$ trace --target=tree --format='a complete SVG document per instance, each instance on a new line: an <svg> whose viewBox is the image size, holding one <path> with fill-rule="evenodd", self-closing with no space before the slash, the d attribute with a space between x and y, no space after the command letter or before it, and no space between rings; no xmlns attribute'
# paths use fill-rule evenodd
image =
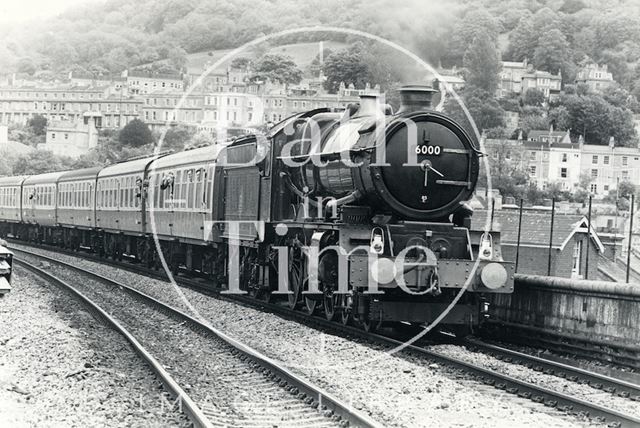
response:
<svg viewBox="0 0 640 428"><path fill-rule="evenodd" d="M523 197L529 184L529 175L526 169L527 161L526 163L527 152L522 144L514 144L511 141L504 139L488 141L485 146L489 160L490 171L492 180L492 186L500 191L500 194L504 196L510 196L518 199ZM484 168L481 168L479 183L486 185L486 172Z"/></svg>
<svg viewBox="0 0 640 428"><path fill-rule="evenodd" d="M302 72L289 56L277 54L267 54L263 56L256 62L254 74L251 80L269 80L273 82L278 82L282 84L296 84L300 82L302 78Z"/></svg>
<svg viewBox="0 0 640 428"><path fill-rule="evenodd" d="M492 128L504 127L505 123L504 119L505 113L496 100L493 95L481 89L476 89L466 88L462 95L463 100L466 107L477 128L479 133ZM468 118L456 100L452 98L449 98L445 101L444 110L463 126L472 137L476 135Z"/></svg>
<svg viewBox="0 0 640 428"><path fill-rule="evenodd" d="M497 42L498 36L503 29L498 19L485 9L481 8L468 8L463 19L454 26L451 32L447 49L444 53L444 60L448 65L459 64L468 48L476 38L482 35L487 36L491 43L495 45Z"/></svg>
<svg viewBox="0 0 640 428"><path fill-rule="evenodd" d="M569 14L573 14L585 8L587 8L586 7L585 3L581 0L565 0L563 4L559 10L562 12Z"/></svg>
<svg viewBox="0 0 640 428"><path fill-rule="evenodd" d="M336 52L330 55L325 61L323 71L326 78L324 85L325 89L331 93L336 93L341 83L346 85L353 84L357 87L365 86L363 85L370 80L368 79L369 71L369 66L365 61L364 50L365 48L363 43L356 43L350 47Z"/></svg>
<svg viewBox="0 0 640 428"><path fill-rule="evenodd" d="M538 37L538 33L534 27L529 17L522 17L518 25L513 31L509 33L509 43L505 55L506 58L516 61L522 61L526 58L530 58L537 46Z"/></svg>
<svg viewBox="0 0 640 428"><path fill-rule="evenodd" d="M558 103L566 109L568 117L567 124L575 138L581 134L588 143L608 145L610 137L614 137L617 145L634 147L637 143L638 139L634 124L633 113L628 109L613 105L605 100L602 95L587 93L582 95L579 85L576 94L562 95Z"/></svg>
<svg viewBox="0 0 640 428"><path fill-rule="evenodd" d="M138 119L134 119L125 126L119 133L118 139L122 146L137 147L145 146L154 143L154 137L146 124L142 121Z"/></svg>
<svg viewBox="0 0 640 428"><path fill-rule="evenodd" d="M568 130L570 126L570 118L569 113L566 107L560 105L549 110L548 117L549 123L553 125L555 130Z"/></svg>
<svg viewBox="0 0 640 428"><path fill-rule="evenodd" d="M480 88L493 95L498 88L498 74L502 67L497 49L487 33L480 33L473 41L465 53L463 63L467 71L466 76L467 86L474 88Z"/></svg>
<svg viewBox="0 0 640 428"><path fill-rule="evenodd" d="M70 169L74 159L56 155L53 152L45 150L34 150L30 152L22 155L17 158L13 168L13 173L17 175L38 174L60 171Z"/></svg>
<svg viewBox="0 0 640 428"><path fill-rule="evenodd" d="M252 62L250 58L244 57L236 57L231 61L230 66L233 69L240 69L244 70L249 68L252 64Z"/></svg>
<svg viewBox="0 0 640 428"><path fill-rule="evenodd" d="M37 114L30 118L27 124L33 133L38 136L46 134L47 124L47 118L42 115Z"/></svg>
<svg viewBox="0 0 640 428"><path fill-rule="evenodd" d="M482 89L490 94L495 94L498 84L501 67L501 61L497 50L488 33L480 33L473 41L467 50L464 55L463 63L466 70L466 85L469 87Z"/></svg>
<svg viewBox="0 0 640 428"><path fill-rule="evenodd" d="M622 180L618 183L617 192L619 197L630 199L631 195L637 195L638 193L639 187L627 180Z"/></svg>
<svg viewBox="0 0 640 428"><path fill-rule="evenodd" d="M530 88L525 92L523 101L525 105L534 106L542 106L545 101L545 97L544 93L540 90L536 88Z"/></svg>
<svg viewBox="0 0 640 428"><path fill-rule="evenodd" d="M528 135L529 132L533 130L544 130L549 129L549 124L547 118L539 114L531 113L527 113L520 116L520 127L525 135Z"/></svg>
<svg viewBox="0 0 640 428"><path fill-rule="evenodd" d="M33 75L36 71L36 67L32 59L30 58L21 58L18 62L17 66L17 70L22 73L25 73L29 75Z"/></svg>
<svg viewBox="0 0 640 428"><path fill-rule="evenodd" d="M186 145L194 134L194 132L192 129L185 126L176 126L168 129L165 134L163 139L162 144L161 150L172 150L177 152L184 150Z"/></svg>
<svg viewBox="0 0 640 428"><path fill-rule="evenodd" d="M566 68L567 59L570 55L569 49L569 45L563 33L557 29L553 29L540 36L533 58L536 68L557 74L559 70Z"/></svg>

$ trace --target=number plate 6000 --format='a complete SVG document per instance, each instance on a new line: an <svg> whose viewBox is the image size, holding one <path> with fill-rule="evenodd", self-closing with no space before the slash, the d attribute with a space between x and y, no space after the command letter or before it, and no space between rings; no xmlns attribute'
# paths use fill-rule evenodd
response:
<svg viewBox="0 0 640 428"><path fill-rule="evenodd" d="M429 155L440 155L442 150L441 146L433 145L419 145L421 146L416 146L416 154Z"/></svg>

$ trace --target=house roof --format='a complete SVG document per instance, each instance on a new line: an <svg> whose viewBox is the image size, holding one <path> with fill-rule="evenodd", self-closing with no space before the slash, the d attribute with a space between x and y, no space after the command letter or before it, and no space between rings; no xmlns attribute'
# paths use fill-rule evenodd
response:
<svg viewBox="0 0 640 428"><path fill-rule="evenodd" d="M549 243L551 223L551 211L533 211L525 209L522 214L522 223L520 241L520 246L541 246L548 247ZM556 249L563 250L575 233L587 233L588 219L583 215L555 213L552 247ZM500 231L501 242L507 244L516 244L518 239L519 210L510 210L495 210L493 220L493 229ZM487 214L487 210L477 210L472 219L472 230L483 230ZM590 235L600 251L604 251L603 245L592 224Z"/></svg>
<svg viewBox="0 0 640 428"><path fill-rule="evenodd" d="M549 130L532 130L528 132L528 138L537 138L543 136L547 136L551 135L553 137L563 137L565 136L567 132L565 131L554 131L550 132Z"/></svg>

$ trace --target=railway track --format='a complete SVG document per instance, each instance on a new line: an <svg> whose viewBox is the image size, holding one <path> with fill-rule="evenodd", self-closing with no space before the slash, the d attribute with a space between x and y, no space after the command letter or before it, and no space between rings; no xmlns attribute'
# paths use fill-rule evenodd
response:
<svg viewBox="0 0 640 428"><path fill-rule="evenodd" d="M148 362L167 388L183 407L195 426L256 427L285 426L298 427L333 427L338 426L381 427L378 423L248 346L179 310L165 304L154 298L118 282L72 265L38 254L15 249L17 265L25 268L73 294L126 337L143 359ZM56 271L55 275L24 260L47 261L47 270ZM205 362L190 357L201 344L207 348L198 350L197 355L205 357ZM169 372L169 368L178 373L177 382ZM142 342L149 344L151 351L145 348ZM180 346L167 347L173 342Z"/></svg>
<svg viewBox="0 0 640 428"><path fill-rule="evenodd" d="M469 374L478 381L516 395L569 413L586 415L600 422L606 422L613 426L630 427L640 426L639 418L597 404L484 368L480 366L427 349L416 344L404 347L403 353L421 357L459 370ZM485 343L475 341L464 344L477 350L495 355L507 362L519 362L534 369L565 378L570 381L589 384L598 389L627 398L637 400L639 389L637 385L583 370L561 365L555 362L505 349L494 347ZM224 296L248 305L272 312L285 318L294 320L331 333L336 333L369 341L395 348L404 345L402 341L378 334L367 333L360 329L330 322L321 317L308 317L304 314L277 304L259 301L241 296ZM179 279L182 284L203 291L203 285L199 281ZM145 270L130 264L126 269L149 275ZM109 263L122 268L120 263ZM212 289L205 289L210 294ZM163 277L155 273L155 277Z"/></svg>
<svg viewBox="0 0 640 428"><path fill-rule="evenodd" d="M640 355L638 347L619 345L556 332L552 332L534 327L499 321L491 321L486 324L483 332L486 336L494 338L498 337L505 341L527 346L535 346L544 348L559 354L582 358L593 361L611 363L623 367L630 368L636 371L640 371ZM523 341L518 338L525 338Z"/></svg>
<svg viewBox="0 0 640 428"><path fill-rule="evenodd" d="M463 342L468 348L486 353L506 362L520 364L532 369L538 371L553 375L573 381L577 381L588 384L594 388L603 391L636 401L640 401L640 385L613 377L575 367L559 362L543 358L480 341L476 339L465 339Z"/></svg>

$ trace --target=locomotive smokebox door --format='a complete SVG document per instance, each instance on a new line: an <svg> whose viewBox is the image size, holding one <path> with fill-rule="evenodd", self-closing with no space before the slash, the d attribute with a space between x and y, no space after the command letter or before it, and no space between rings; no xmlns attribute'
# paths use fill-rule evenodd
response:
<svg viewBox="0 0 640 428"><path fill-rule="evenodd" d="M5 247L0 245L0 296L3 295L11 290L10 281L11 281L13 253Z"/></svg>

